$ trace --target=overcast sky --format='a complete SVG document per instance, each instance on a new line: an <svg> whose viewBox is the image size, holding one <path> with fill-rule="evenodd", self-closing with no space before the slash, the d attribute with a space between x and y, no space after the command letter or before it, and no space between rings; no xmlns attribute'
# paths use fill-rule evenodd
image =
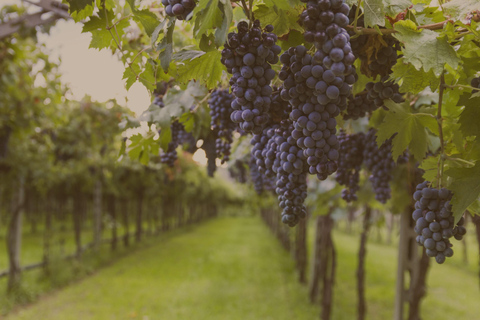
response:
<svg viewBox="0 0 480 320"><path fill-rule="evenodd" d="M40 41L46 44L52 58L61 58L60 70L62 74L62 81L70 86L73 96L72 98L79 100L86 94L90 95L95 100L102 102L115 97L121 105L126 105L138 115L150 105L150 99L149 94L145 87L139 83L134 84L128 92L125 88L125 84L122 78L124 68L121 62L107 50L88 49L91 38L89 33L85 34L81 34L82 26L71 21L59 20L51 30L50 34L41 34L39 37Z"/></svg>

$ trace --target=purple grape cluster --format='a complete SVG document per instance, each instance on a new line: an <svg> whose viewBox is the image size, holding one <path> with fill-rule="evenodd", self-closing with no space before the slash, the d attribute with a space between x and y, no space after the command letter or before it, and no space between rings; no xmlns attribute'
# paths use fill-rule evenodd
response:
<svg viewBox="0 0 480 320"><path fill-rule="evenodd" d="M176 149L181 143L181 132L184 131L184 127L177 119L171 123L171 134L172 138L168 145L167 150L162 154L160 158L162 163L164 163L173 168L174 163L177 158L177 153Z"/></svg>
<svg viewBox="0 0 480 320"><path fill-rule="evenodd" d="M377 146L376 137L376 129L370 129L366 135L363 153L364 163L366 168L371 174L369 179L372 184L375 194L375 199L382 203L386 203L391 196L390 182L392 178L392 169L394 168L395 164L392 158L391 151L391 139L387 140L379 147Z"/></svg>
<svg viewBox="0 0 480 320"><path fill-rule="evenodd" d="M436 262L440 264L445 262L446 257L453 257L452 245L449 239L452 237L460 241L466 233L466 228L463 226L465 221L463 216L459 221L455 227L455 220L452 211L452 206L450 203L453 193L449 190L444 188L438 189L427 186L431 183L426 181L417 185L413 198L416 201L415 206L415 210L412 215L416 223L414 230L417 235L416 241L420 245L425 247L426 253L429 257L435 257Z"/></svg>
<svg viewBox="0 0 480 320"><path fill-rule="evenodd" d="M480 89L480 77L476 77L472 79L471 82L471 86L475 88ZM477 90L476 92L478 92Z"/></svg>
<svg viewBox="0 0 480 320"><path fill-rule="evenodd" d="M351 10L343 0L321 0L311 1L301 0L307 3L306 8L302 13L299 20L306 30L304 35L307 42L313 42L318 50L315 54L315 59L322 62L325 68L332 71L336 76L352 74L350 70L355 60L355 56L350 45L350 36L345 28L349 23L348 15Z"/></svg>
<svg viewBox="0 0 480 320"><path fill-rule="evenodd" d="M385 36L381 38L386 45L387 46L382 46L372 54L372 59L368 63L368 67L371 73L372 78L378 76L376 75L385 76L389 75L392 71L392 67L396 64L398 57L397 51L400 50L400 43L394 37L390 36Z"/></svg>
<svg viewBox="0 0 480 320"><path fill-rule="evenodd" d="M157 106L161 108L163 108L165 106L163 100L163 96L155 94L154 97L154 99L152 103Z"/></svg>
<svg viewBox="0 0 480 320"><path fill-rule="evenodd" d="M338 168L335 179L340 185L344 185L346 188L342 190L342 198L347 202L356 201L357 199L356 193L359 189L359 175L363 159L363 155L365 136L362 132L354 134L346 134L342 129L338 136L340 146L339 153Z"/></svg>
<svg viewBox="0 0 480 320"><path fill-rule="evenodd" d="M235 179L238 182L243 184L247 181L245 165L244 166L244 161L239 159L236 159L233 165L228 167L228 170L231 178Z"/></svg>
<svg viewBox="0 0 480 320"><path fill-rule="evenodd" d="M279 61L278 55L282 50L276 43L277 37L273 32L273 26L267 25L263 32L260 26L260 22L257 19L250 30L247 22L242 21L237 24L238 32L229 34L227 42L222 52L222 57L221 62L226 66L227 70L232 76L230 80L230 84L235 98L230 106L234 109L231 115L232 121L239 124L239 128L248 133L258 134L262 132L264 126L269 120L268 112L272 101L271 97L273 92L270 82L275 78L275 72L271 66Z"/></svg>
<svg viewBox="0 0 480 320"><path fill-rule="evenodd" d="M368 82L366 86L367 95L367 99L371 101L378 107L383 107L385 104L385 100L390 99L397 103L400 103L404 101L402 94L400 94L398 84L396 84L391 80L389 80L388 76L384 76L379 82Z"/></svg>
<svg viewBox="0 0 480 320"><path fill-rule="evenodd" d="M176 17L177 19L182 20L186 20L189 14L192 12L196 5L196 2L193 0L162 0L162 3L165 7L165 11L168 16Z"/></svg>
<svg viewBox="0 0 480 320"><path fill-rule="evenodd" d="M363 91L355 96L351 95L348 98L347 106L345 111L343 114L343 119L346 120L352 119L355 120L364 117L368 114L370 114L378 108L376 104L367 97L367 91Z"/></svg>
<svg viewBox="0 0 480 320"><path fill-rule="evenodd" d="M230 160L231 143L233 142L233 131L235 130L236 126L231 119L232 110L230 106L233 100L233 96L226 90L216 90L212 93L208 102L210 107L211 125L212 130L217 134L216 143L216 149L217 157L224 163Z"/></svg>
<svg viewBox="0 0 480 320"><path fill-rule="evenodd" d="M307 166L305 157L302 150L298 147L294 138L292 137L293 125L290 121L282 121L279 128L275 129L275 134L272 140L271 148L275 151L276 156L272 166L273 171L277 174L276 185L276 192L279 202L279 206L283 209L282 216L282 222L292 227L296 225L300 219L305 218L306 214L306 209L303 204L307 195L307 186L306 181L307 175L306 170Z"/></svg>
<svg viewBox="0 0 480 320"><path fill-rule="evenodd" d="M263 178L256 163L256 159L252 156L249 162L250 174L251 178L254 188L255 192L259 195L261 195L264 189L263 182Z"/></svg>
<svg viewBox="0 0 480 320"><path fill-rule="evenodd" d="M282 99L289 101L292 107L290 115L294 125L292 136L303 151L308 165L308 173L317 175L318 179L324 180L337 169L338 151L338 141L336 135L336 117L346 106L346 102L351 90L350 86L355 80L354 74L337 76L330 70L326 69L308 53L303 45L288 49L281 57L282 69L279 74L280 80L284 81L281 93Z"/></svg>

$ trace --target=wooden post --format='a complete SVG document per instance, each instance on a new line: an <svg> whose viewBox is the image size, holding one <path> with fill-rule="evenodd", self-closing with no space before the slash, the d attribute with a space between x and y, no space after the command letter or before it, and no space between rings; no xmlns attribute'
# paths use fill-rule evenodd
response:
<svg viewBox="0 0 480 320"><path fill-rule="evenodd" d="M9 274L7 288L7 292L10 293L14 291L20 285L21 277L21 271L20 258L21 246L22 224L22 218L24 209L25 197L25 186L24 188L25 181L22 175L19 180L18 192L16 202L9 225L7 237L7 246L9 261Z"/></svg>
<svg viewBox="0 0 480 320"><path fill-rule="evenodd" d="M365 208L365 213L363 225L363 230L361 234L360 247L358 252L358 256L357 279L358 303L358 320L364 320L365 318L367 308L366 304L365 293L365 263L367 239L371 223L370 224L371 214L371 210L370 206L366 205Z"/></svg>
<svg viewBox="0 0 480 320"><path fill-rule="evenodd" d="M101 241L101 237L102 211L102 183L99 178L95 183L94 196L94 202L93 215L94 213L93 222L93 230L94 234L93 245L97 250L100 245Z"/></svg>

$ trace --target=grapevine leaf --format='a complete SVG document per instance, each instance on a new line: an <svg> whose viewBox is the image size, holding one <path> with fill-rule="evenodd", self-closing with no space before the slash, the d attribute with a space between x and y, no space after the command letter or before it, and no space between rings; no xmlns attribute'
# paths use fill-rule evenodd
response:
<svg viewBox="0 0 480 320"><path fill-rule="evenodd" d="M436 181L437 177L438 167L438 161L439 155L433 157L429 157L422 161L419 167L420 169L424 170L423 178L427 181L433 182Z"/></svg>
<svg viewBox="0 0 480 320"><path fill-rule="evenodd" d="M405 11L408 8L412 5L411 1L407 0L384 0L386 14L391 17L396 17L398 13Z"/></svg>
<svg viewBox="0 0 480 320"><path fill-rule="evenodd" d="M469 22L469 16L473 11L480 10L480 3L476 0L453 0L448 2L443 5L443 9L447 15L451 18L455 19L457 21Z"/></svg>
<svg viewBox="0 0 480 320"><path fill-rule="evenodd" d="M385 104L391 112L387 113L382 124L379 126L377 134L377 143L380 144L394 135L395 135L392 142L392 156L395 161L408 147L413 156L420 161L423 159L428 149L428 138L424 123L430 121L436 124L435 118L422 115L413 114L409 112L409 103L397 104L389 100L385 102Z"/></svg>
<svg viewBox="0 0 480 320"><path fill-rule="evenodd" d="M257 8L254 12L255 18L260 20L261 24L264 26L270 24L274 27L274 32L280 37L290 32L290 30L294 30L303 31L298 22L298 17L301 12L299 10L301 9L291 8L291 7L287 10L282 10L276 7L277 10L273 10L265 5L262 4L257 6Z"/></svg>
<svg viewBox="0 0 480 320"><path fill-rule="evenodd" d="M155 77L154 68L151 64L147 64L144 71L140 74L140 78L139 79L140 81L148 90L153 91L155 90L155 85L156 81Z"/></svg>
<svg viewBox="0 0 480 320"><path fill-rule="evenodd" d="M466 136L480 136L480 125L479 127L480 119L480 97L470 98L471 93L464 93L458 101L457 106L465 106L459 118L460 127L460 131Z"/></svg>
<svg viewBox="0 0 480 320"><path fill-rule="evenodd" d="M168 19L166 34L160 42L157 47L157 51L160 51L159 56L160 64L163 70L167 73L172 58L173 44L173 34L175 27L175 20L177 19L173 18Z"/></svg>
<svg viewBox="0 0 480 320"><path fill-rule="evenodd" d="M364 14L365 18L364 19L366 27L372 27L377 25L380 26L385 26L385 10L384 5L382 0L364 0Z"/></svg>
<svg viewBox="0 0 480 320"><path fill-rule="evenodd" d="M177 53L173 54L172 59L176 61L183 61L197 58L202 56L206 52L195 50L184 50Z"/></svg>
<svg viewBox="0 0 480 320"><path fill-rule="evenodd" d="M281 38L286 39L284 40L279 42L279 44L283 50L287 50L291 47L295 47L304 43L305 41L303 35L300 31L295 30L291 30L288 34Z"/></svg>
<svg viewBox="0 0 480 320"><path fill-rule="evenodd" d="M186 132L192 132L195 126L195 119L194 115L190 112L185 112L187 113L182 114L180 118L179 117L179 122L183 124Z"/></svg>
<svg viewBox="0 0 480 320"><path fill-rule="evenodd" d="M440 36L434 31L425 29L421 30L412 29L413 22L409 21L400 21L395 24L395 29L399 32L393 35L406 46L403 51L405 62L410 63L418 70L422 68L427 72L432 69L435 75L439 77L446 63L454 69L458 67L460 60L452 46L448 42L446 36Z"/></svg>
<svg viewBox="0 0 480 320"><path fill-rule="evenodd" d="M169 142L171 142L172 138L171 128L169 124L161 128L159 140L160 147L164 150L167 150Z"/></svg>
<svg viewBox="0 0 480 320"><path fill-rule="evenodd" d="M226 0L220 0L219 4L219 8L220 10L223 14L223 19L220 27L217 28L215 34L215 43L218 47L222 46L226 42L227 36L233 17L233 10L231 4L231 2Z"/></svg>
<svg viewBox="0 0 480 320"><path fill-rule="evenodd" d="M192 81L187 86L186 90L182 90L175 88L171 88L164 97L163 102L164 100L165 107L161 110L167 115L171 118L172 117L176 118L180 117L183 113L190 109L195 103L198 97L203 97L206 93L205 88L196 83Z"/></svg>
<svg viewBox="0 0 480 320"><path fill-rule="evenodd" d="M480 91L477 91L471 95L471 98L479 98L480 96Z"/></svg>
<svg viewBox="0 0 480 320"><path fill-rule="evenodd" d="M82 33L90 32L92 36L92 39L89 47L99 49L108 48L112 44L113 38L112 33L106 28L107 24L112 26L113 14L111 11L107 11L106 16L103 10L99 12L99 17L90 17L90 20L84 23L82 30ZM117 23L115 28L119 38L121 38L124 34L124 28L129 27L129 22L126 20L122 20Z"/></svg>
<svg viewBox="0 0 480 320"><path fill-rule="evenodd" d="M87 6L93 6L95 1L93 0L67 0L67 2L69 5L69 11L72 12L76 12L84 10Z"/></svg>
<svg viewBox="0 0 480 320"><path fill-rule="evenodd" d="M221 80L222 72L225 68L221 62L221 52L214 50L216 51L211 51L204 54L200 57L187 62L178 68L178 76L176 80L181 83L186 83L191 80L199 81L207 86L208 89L212 89L216 87L219 81Z"/></svg>
<svg viewBox="0 0 480 320"><path fill-rule="evenodd" d="M121 79L126 79L126 89L129 90L132 85L137 81L137 75L140 70L140 68L135 64L134 64L130 66L132 67L126 67L126 68L123 74L123 78Z"/></svg>
<svg viewBox="0 0 480 320"><path fill-rule="evenodd" d="M200 0L194 10L193 14L196 18L195 19L195 23L194 32L196 37L199 38L204 34L206 34L209 30L221 25L222 21L222 13L220 12L218 4L220 0Z"/></svg>
<svg viewBox="0 0 480 320"><path fill-rule="evenodd" d="M424 90L428 85L434 92L439 85L439 79L434 74L432 70L425 72L416 69L412 64L408 63L404 63L403 57L393 66L391 76L400 86L400 92L408 92L413 94L417 94Z"/></svg>
<svg viewBox="0 0 480 320"><path fill-rule="evenodd" d="M475 164L475 166L470 168L450 168L445 173L454 180L450 185L449 188L453 193L452 206L453 204L453 212L457 222L471 203L477 200L480 194L480 165Z"/></svg>
<svg viewBox="0 0 480 320"><path fill-rule="evenodd" d="M129 5L132 11L134 18L134 20L140 23L144 28L149 37L150 36L154 33L154 32L158 24L158 19L156 15L148 10L138 10L135 5L135 0L126 0Z"/></svg>

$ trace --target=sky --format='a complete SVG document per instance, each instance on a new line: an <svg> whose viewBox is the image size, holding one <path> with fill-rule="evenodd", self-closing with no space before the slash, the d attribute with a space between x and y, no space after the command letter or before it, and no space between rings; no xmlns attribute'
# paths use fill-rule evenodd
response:
<svg viewBox="0 0 480 320"><path fill-rule="evenodd" d="M69 85L73 99L79 100L86 94L90 95L92 99L101 102L114 98L122 105L127 106L139 116L150 104L150 97L146 88L141 83L135 83L127 93L125 83L122 79L124 68L121 62L107 50L88 49L91 38L90 34L81 34L82 26L71 21L59 20L51 30L49 34L41 34L38 39L45 44L53 59L61 58L60 70L63 82Z"/></svg>
<svg viewBox="0 0 480 320"><path fill-rule="evenodd" d="M141 83L136 82L127 92L123 78L124 66L109 50L100 50L89 48L91 37L89 33L82 33L82 24L69 20L60 19L50 30L49 34L39 33L39 41L45 44L50 57L54 59L61 59L59 70L62 76L62 82L70 87L70 95L66 98L74 100L80 100L86 95L99 102L103 102L115 98L119 104L128 107L138 116L150 106L151 100L149 92ZM204 151L200 148L193 156L194 160L201 164L206 165L207 159ZM141 128L127 132L127 136L140 132L146 132L148 126L143 122ZM17 4L22 0L0 0L0 6ZM32 6L32 12L38 12L37 6Z"/></svg>

